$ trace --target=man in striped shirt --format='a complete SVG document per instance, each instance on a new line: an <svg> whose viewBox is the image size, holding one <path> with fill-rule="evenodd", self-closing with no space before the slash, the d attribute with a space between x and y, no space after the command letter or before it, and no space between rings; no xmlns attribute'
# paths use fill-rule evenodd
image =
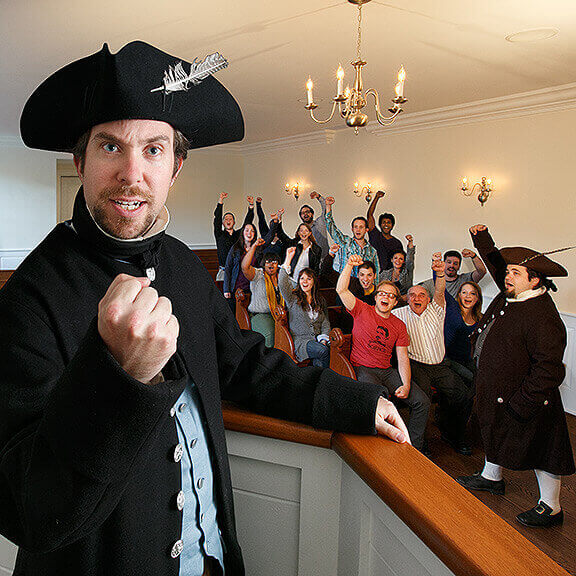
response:
<svg viewBox="0 0 576 576"><path fill-rule="evenodd" d="M439 405L437 411L437 420L442 433L442 438L447 442L460 454L471 455L471 450L465 437L466 427L471 405L471 393L459 376L452 372L444 359L445 353L443 332L446 306L444 290L446 285L444 267L440 253L434 253L432 263L432 269L436 276L435 292L432 301L425 288L418 286L411 287L408 292L408 306L394 310L394 314L406 324L410 340L408 351L413 379L430 397L434 389L439 395Z"/></svg>

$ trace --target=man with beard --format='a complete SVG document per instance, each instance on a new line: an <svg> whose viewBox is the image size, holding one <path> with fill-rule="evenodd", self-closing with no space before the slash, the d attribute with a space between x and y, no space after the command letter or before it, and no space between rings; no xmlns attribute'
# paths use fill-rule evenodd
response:
<svg viewBox="0 0 576 576"><path fill-rule="evenodd" d="M213 225L215 241L216 241L219 269L216 280L224 281L224 271L227 257L230 250L239 237L241 229L234 230L235 220L234 213L228 212L223 215L223 206L224 200L228 197L228 193L222 192L220 196L214 212L214 220ZM254 218L254 202L253 197L248 197L248 209L242 227L248 223L252 223Z"/></svg>
<svg viewBox="0 0 576 576"><path fill-rule="evenodd" d="M376 227L374 216L375 209L378 202L386 194L382 191L377 191L373 200L368 209L367 215L368 229L368 234L370 243L376 250L378 254L380 270L389 270L392 266L392 259L393 255L399 252L404 252L402 242L391 234L392 230L395 225L395 218L393 214L387 213L381 214L378 222L380 229Z"/></svg>
<svg viewBox="0 0 576 576"><path fill-rule="evenodd" d="M360 255L363 260L368 260L374 263L376 270L376 279L379 275L379 267L376 250L366 241L367 223L365 217L359 216L353 219L351 225L353 236L344 235L336 225L333 218L332 206L335 202L334 197L328 197L326 200L327 209L326 218L328 232L335 242L340 246L340 250L337 255L334 261L334 269L340 273L344 268L350 255L355 254ZM353 269L352 276L357 277L357 270Z"/></svg>
<svg viewBox="0 0 576 576"><path fill-rule="evenodd" d="M472 395L460 377L451 370L448 362L445 358L444 333L444 322L446 310L444 264L439 253L434 253L432 263L432 269L436 276L435 297L431 300L426 290L421 286L412 286L408 292L408 306L395 309L393 313L406 324L410 340L408 351L413 379L430 398L434 389L438 393L439 401L436 416L442 435L443 440L450 444L455 451L463 455L471 455L471 449L466 439L466 427L471 408Z"/></svg>
<svg viewBox="0 0 576 576"><path fill-rule="evenodd" d="M20 547L14 575L124 576L128 574L179 575L244 575L244 569L236 532L221 403L223 396L260 412L329 428L375 434L377 430L403 442L408 434L392 404L380 396L384 389L358 388L351 403L349 380L313 367L298 369L283 352L265 348L263 336L251 331L241 332L225 300L198 258L182 243L165 233L169 218L165 202L189 150L243 139L243 118L236 100L205 68L222 68L227 64L217 52L204 62L186 63L144 42L132 42L113 55L105 44L102 50L58 70L38 87L23 108L20 133L27 146L51 151L72 151L82 186L77 196L72 220L58 225L20 266L0 292L0 497L0 532Z"/></svg>
<svg viewBox="0 0 576 576"><path fill-rule="evenodd" d="M485 225L476 225L470 229L473 241L500 291L488 308L477 331L474 355L477 365L476 383L477 395L476 407L486 455L484 469L475 475L459 477L457 481L468 489L504 494L503 468L535 471L541 497L535 507L516 516L517 520L526 526L545 527L563 523L563 512L560 505L561 476L574 473L575 469L566 420L559 389L565 374L563 359L566 342L566 330L549 292L557 290L550 277L568 276L566 270L540 252L521 247L497 249Z"/></svg>
<svg viewBox="0 0 576 576"><path fill-rule="evenodd" d="M313 191L309 194L311 199L317 199L320 204L322 209L322 213L318 218L314 219L314 211L312 207L306 204L302 206L299 212L299 215L302 221L310 226L313 235L322 252L322 256L326 255L329 249L328 244L326 221L326 201L317 191Z"/></svg>
<svg viewBox="0 0 576 576"><path fill-rule="evenodd" d="M398 289L392 282L386 281L380 282L376 289L374 307L355 297L348 288L352 269L363 264L361 256L351 254L340 276L336 289L344 305L354 319L350 360L356 372L358 380L384 386L392 396L406 403L410 410L408 428L413 446L419 450L424 450L424 438L430 405L430 400L424 393L411 379L410 361L408 355L408 346L410 341L405 324L391 313L398 300L400 294ZM392 353L395 349L398 362L398 369L391 367Z"/></svg>
<svg viewBox="0 0 576 576"><path fill-rule="evenodd" d="M444 255L446 283L446 291L456 300L460 287L467 282L472 281L477 283L486 275L486 268L481 260L476 253L468 249L464 249L461 253L455 250L449 250ZM459 274L458 272L461 266L462 258L470 258L476 270L471 272ZM434 278L431 278L421 283L426 289L432 298L435 288Z"/></svg>

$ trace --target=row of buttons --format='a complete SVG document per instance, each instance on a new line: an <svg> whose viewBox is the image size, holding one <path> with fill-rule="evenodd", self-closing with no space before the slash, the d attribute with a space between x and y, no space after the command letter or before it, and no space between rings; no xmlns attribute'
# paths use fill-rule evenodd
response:
<svg viewBox="0 0 576 576"><path fill-rule="evenodd" d="M184 544L182 539L178 539L173 545L171 551L171 557L175 559L180 556L184 548ZM174 449L173 458L175 463L180 462L182 458L184 449L181 443L178 443ZM185 502L185 495L181 489L176 496L176 506L179 511L183 510ZM202 489L204 485L205 479L201 477L197 482L198 489ZM178 412L183 413L187 406L187 403L183 403L178 406ZM195 438L190 441L190 447L193 448L196 446L198 440ZM172 407L170 411L170 416L175 418L176 408ZM203 522L205 514L201 513L200 518L200 522Z"/></svg>
<svg viewBox="0 0 576 576"><path fill-rule="evenodd" d="M504 402L503 398L499 397L498 396L497 401L498 403L502 404ZM544 406L546 406L550 403L549 402L548 400L544 400L543 403Z"/></svg>

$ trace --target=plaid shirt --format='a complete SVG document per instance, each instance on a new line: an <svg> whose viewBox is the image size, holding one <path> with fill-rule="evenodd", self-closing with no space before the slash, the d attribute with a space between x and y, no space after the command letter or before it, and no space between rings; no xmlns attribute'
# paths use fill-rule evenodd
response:
<svg viewBox="0 0 576 576"><path fill-rule="evenodd" d="M364 261L368 260L373 262L376 268L376 278L379 278L380 270L378 256L376 251L367 240L364 247L360 246L353 237L344 235L338 228L333 220L332 211L328 211L326 214L327 231L335 242L342 248L336 255L334 262L334 268L337 272L341 273L350 255L355 254L360 255ZM352 276L356 277L359 269L355 266L352 272Z"/></svg>

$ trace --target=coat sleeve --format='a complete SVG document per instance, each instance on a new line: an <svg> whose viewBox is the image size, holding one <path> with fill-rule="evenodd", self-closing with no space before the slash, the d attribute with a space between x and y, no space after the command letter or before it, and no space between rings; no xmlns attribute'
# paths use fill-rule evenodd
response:
<svg viewBox="0 0 576 576"><path fill-rule="evenodd" d="M115 508L134 470L134 461L153 446L154 435L169 416L170 408L181 393L169 383L147 386L129 376L116 362L99 336L94 320L72 359L66 363L60 350L58 336L47 322L35 312L19 303L2 300L0 304L0 360L4 366L0 379L0 532L23 549L37 553L49 552L70 544L92 532L106 520Z"/></svg>
<svg viewBox="0 0 576 576"><path fill-rule="evenodd" d="M540 317L536 322L532 321L526 328L527 336L526 345L530 360L530 368L521 385L508 401L507 410L513 417L522 422L527 422L534 418L539 411L543 409L551 391L558 388L562 384L565 374L563 355L566 344L566 330L560 318L554 319Z"/></svg>
<svg viewBox="0 0 576 576"><path fill-rule="evenodd" d="M504 290L504 280L506 272L506 264L495 244L488 230L478 231L475 235L471 235L473 243L480 255L488 271L500 290Z"/></svg>
<svg viewBox="0 0 576 576"><path fill-rule="evenodd" d="M214 328L217 347L218 372L222 396L257 412L276 417L307 423L319 428L366 434L375 434L375 414L378 398L385 393L382 387L370 385L341 376L330 370L313 367L299 367L283 352L274 348L266 348L261 335L251 331L241 331L222 295L213 287L211 291Z"/></svg>
<svg viewBox="0 0 576 576"><path fill-rule="evenodd" d="M215 239L219 238L223 233L222 227L223 209L223 204L218 202L215 209L214 214L213 230Z"/></svg>

